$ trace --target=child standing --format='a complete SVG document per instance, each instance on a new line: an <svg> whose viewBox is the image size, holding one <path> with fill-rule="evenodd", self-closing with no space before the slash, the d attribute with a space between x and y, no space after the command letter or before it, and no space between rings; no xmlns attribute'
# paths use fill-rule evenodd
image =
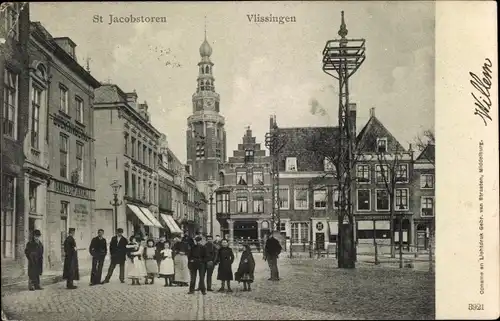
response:
<svg viewBox="0 0 500 321"><path fill-rule="evenodd" d="M167 241L164 245L164 249L160 251L159 255L160 259L159 271L159 275L165 279L165 286L172 286L174 275L175 273L174 268L174 264L172 250L170 249L170 245Z"/></svg>
<svg viewBox="0 0 500 321"><path fill-rule="evenodd" d="M144 264L142 260L143 248L138 242L141 239L137 240L134 236L132 236L128 245L127 244L128 267L128 276L132 281L132 285L140 285L139 279L145 276Z"/></svg>
<svg viewBox="0 0 500 321"><path fill-rule="evenodd" d="M243 291L251 291L251 284L254 279L254 275L255 263L251 249L248 244L244 244L244 250L242 254L237 272L235 274L235 280L239 282L243 282L244 287Z"/></svg>
<svg viewBox="0 0 500 321"><path fill-rule="evenodd" d="M154 284L154 280L156 276L158 273L158 266L156 260L156 249L154 245L154 241L152 239L148 239L144 251L143 255L145 262L146 275L145 280L145 284ZM148 279L152 280L150 281L152 282L148 283Z"/></svg>

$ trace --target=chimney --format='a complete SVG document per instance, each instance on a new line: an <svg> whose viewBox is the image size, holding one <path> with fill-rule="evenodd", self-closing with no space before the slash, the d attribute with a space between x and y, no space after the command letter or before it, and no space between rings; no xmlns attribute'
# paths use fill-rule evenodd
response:
<svg viewBox="0 0 500 321"><path fill-rule="evenodd" d="M356 121L357 111L357 107L356 103L350 103L349 106L350 113L349 118L351 128L351 132L354 138L355 136L356 138Z"/></svg>
<svg viewBox="0 0 500 321"><path fill-rule="evenodd" d="M371 107L373 108L370 108L370 118L375 117L375 107Z"/></svg>
<svg viewBox="0 0 500 321"><path fill-rule="evenodd" d="M60 37L56 38L53 38L57 45L61 48L72 57L75 61L77 60L75 50L76 44L68 37Z"/></svg>
<svg viewBox="0 0 500 321"><path fill-rule="evenodd" d="M137 107L137 100L138 96L135 90L131 93L126 93L127 103L134 109L138 108Z"/></svg>

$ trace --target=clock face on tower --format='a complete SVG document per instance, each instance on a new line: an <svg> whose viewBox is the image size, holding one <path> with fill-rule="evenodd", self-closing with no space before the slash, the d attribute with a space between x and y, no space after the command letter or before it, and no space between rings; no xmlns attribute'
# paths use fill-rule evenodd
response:
<svg viewBox="0 0 500 321"><path fill-rule="evenodd" d="M213 110L214 108L215 103L213 99L208 99L204 101L204 106L207 108L205 109Z"/></svg>

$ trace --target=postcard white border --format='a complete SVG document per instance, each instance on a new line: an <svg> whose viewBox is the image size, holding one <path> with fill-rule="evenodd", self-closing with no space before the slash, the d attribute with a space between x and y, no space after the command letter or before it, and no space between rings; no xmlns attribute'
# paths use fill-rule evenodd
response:
<svg viewBox="0 0 500 321"><path fill-rule="evenodd" d="M437 1L436 10L436 161L436 319L496 319L499 315L500 302L499 289L499 263L500 259L499 236L499 212L498 113L498 78L496 1ZM493 86L490 91L492 101L491 120L486 127L481 118L474 114L475 106L471 92L477 92L470 82L472 72L482 77L482 68L486 58L492 61ZM483 140L484 192L484 213L483 231L479 230L480 221L479 205L479 142ZM484 261L479 261L479 235L482 231L484 238ZM484 294L480 293L480 262L484 263ZM469 304L483 304L484 310L469 310Z"/></svg>

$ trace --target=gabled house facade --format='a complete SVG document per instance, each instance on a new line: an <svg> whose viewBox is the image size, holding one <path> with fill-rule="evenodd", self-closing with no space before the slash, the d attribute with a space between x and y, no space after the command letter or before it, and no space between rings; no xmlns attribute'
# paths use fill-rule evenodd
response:
<svg viewBox="0 0 500 321"><path fill-rule="evenodd" d="M252 134L252 130L248 127L242 141L227 162L222 165L218 179L220 185L215 193L216 211L216 217L221 227L222 236L226 236L232 240L240 241L245 240L255 243L271 232L271 215L272 209L271 198L270 161L265 150L261 149L261 144L256 142L256 138Z"/></svg>
<svg viewBox="0 0 500 321"><path fill-rule="evenodd" d="M356 239L358 244L371 243L376 240L378 244L390 244L391 232L391 211L393 215L393 230L395 230L395 242L399 243L399 224L402 220L403 234L402 240L404 244L412 244L412 232L413 220L416 209L413 205L412 198L413 192L413 150L404 148L375 115L375 111L373 107L370 111L370 118L357 137L357 152L355 164L356 181L353 193L353 208L356 224Z"/></svg>

